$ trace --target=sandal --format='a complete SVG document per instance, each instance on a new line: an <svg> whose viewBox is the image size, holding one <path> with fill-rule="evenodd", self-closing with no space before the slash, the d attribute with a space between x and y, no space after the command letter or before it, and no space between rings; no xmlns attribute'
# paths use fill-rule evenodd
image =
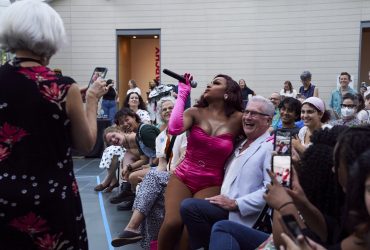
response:
<svg viewBox="0 0 370 250"><path fill-rule="evenodd" d="M108 187L108 183L107 185L104 185L102 183L98 184L98 185L94 187L94 191L98 191L96 192L101 191L102 191Z"/></svg>
<svg viewBox="0 0 370 250"><path fill-rule="evenodd" d="M119 247L124 245L131 244L135 243L139 241L143 238L141 234L130 231L124 230L123 232L119 234L117 238L116 238L111 241L111 245L115 247Z"/></svg>
<svg viewBox="0 0 370 250"><path fill-rule="evenodd" d="M119 186L118 180L114 185L110 185L103 191L107 193L112 192L113 189Z"/></svg>

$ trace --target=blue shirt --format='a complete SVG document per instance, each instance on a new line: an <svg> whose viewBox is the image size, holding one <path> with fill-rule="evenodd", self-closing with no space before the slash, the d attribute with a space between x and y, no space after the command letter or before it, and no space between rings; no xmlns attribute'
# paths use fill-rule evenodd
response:
<svg viewBox="0 0 370 250"><path fill-rule="evenodd" d="M340 90L340 88L337 88L339 89L334 90L331 95L331 98L329 106L331 107L336 114L340 117L341 113L341 105L343 100L342 99L342 94ZM358 94L357 93L355 90L348 86L348 90L347 93L350 93L356 95L354 94Z"/></svg>

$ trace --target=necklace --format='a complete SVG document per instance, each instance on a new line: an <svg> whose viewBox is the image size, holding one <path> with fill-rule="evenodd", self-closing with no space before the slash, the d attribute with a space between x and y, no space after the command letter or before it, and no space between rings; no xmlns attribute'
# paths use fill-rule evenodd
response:
<svg viewBox="0 0 370 250"><path fill-rule="evenodd" d="M13 64L18 67L20 66L20 63L25 62L35 62L40 64L41 66L42 64L41 60L36 59L32 58L23 57L19 58L20 57L15 57L13 60Z"/></svg>

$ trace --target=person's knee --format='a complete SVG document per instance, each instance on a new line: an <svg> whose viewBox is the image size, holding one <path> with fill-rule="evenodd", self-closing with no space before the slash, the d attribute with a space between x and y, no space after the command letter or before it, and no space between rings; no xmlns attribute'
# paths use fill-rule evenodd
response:
<svg viewBox="0 0 370 250"><path fill-rule="evenodd" d="M180 209L180 213L183 219L189 217L189 215L193 215L197 210L196 202L194 198L185 198L181 203Z"/></svg>
<svg viewBox="0 0 370 250"><path fill-rule="evenodd" d="M181 230L182 224L183 224L181 218L175 218L167 219L166 216L161 227L161 231L163 229L167 231L174 232Z"/></svg>
<svg viewBox="0 0 370 250"><path fill-rule="evenodd" d="M228 222L227 220L221 220L223 221L219 221L214 224L212 228L212 233L215 232L224 232Z"/></svg>

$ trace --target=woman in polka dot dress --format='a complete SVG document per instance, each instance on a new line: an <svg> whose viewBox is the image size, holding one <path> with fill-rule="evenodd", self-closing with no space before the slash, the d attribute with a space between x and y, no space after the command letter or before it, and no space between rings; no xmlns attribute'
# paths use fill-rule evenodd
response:
<svg viewBox="0 0 370 250"><path fill-rule="evenodd" d="M0 68L0 249L88 249L87 236L78 187L74 176L71 155L71 146L81 151L88 152L94 145L96 138L96 118L97 104L100 97L107 92L106 83L99 78L86 92L86 110L84 110L80 91L74 80L68 77L58 76L46 66L50 58L62 45L66 36L62 20L56 12L44 2L33 0L16 1L4 11L0 19L0 44L8 50L16 54L16 58Z"/></svg>

